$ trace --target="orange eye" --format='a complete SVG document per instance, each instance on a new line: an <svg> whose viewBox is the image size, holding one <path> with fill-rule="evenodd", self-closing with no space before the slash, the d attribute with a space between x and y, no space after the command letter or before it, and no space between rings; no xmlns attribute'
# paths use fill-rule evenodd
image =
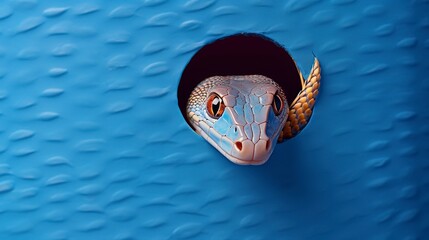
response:
<svg viewBox="0 0 429 240"><path fill-rule="evenodd" d="M277 116L281 114L283 109L284 105L282 98L280 97L278 93L277 92L274 96L273 102L272 103L272 107L275 114Z"/></svg>
<svg viewBox="0 0 429 240"><path fill-rule="evenodd" d="M211 93L207 100L207 107L206 105L207 112L209 116L215 119L217 119L222 116L223 112L224 112L225 106L222 100L222 98L215 93Z"/></svg>

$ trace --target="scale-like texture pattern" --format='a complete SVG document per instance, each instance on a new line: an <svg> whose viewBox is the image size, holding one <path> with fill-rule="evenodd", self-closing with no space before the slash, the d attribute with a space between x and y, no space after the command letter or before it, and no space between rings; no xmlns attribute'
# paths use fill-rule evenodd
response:
<svg viewBox="0 0 429 240"><path fill-rule="evenodd" d="M428 0L381 0L377 1L337 0L133 0L113 1L91 0L5 0L0 5L0 240L37 239L214 239L270 239L426 239L429 235L429 108L428 104L429 4ZM265 165L254 167L237 166L227 160L188 127L177 106L176 91L181 72L194 53L205 43L238 32L262 33L286 46L306 77L313 60L313 51L320 61L323 71L322 84L310 124L297 137L277 146L271 158Z"/></svg>
<svg viewBox="0 0 429 240"><path fill-rule="evenodd" d="M282 142L284 138L289 139L297 135L301 131L303 130L308 123L311 117L316 100L316 98L319 92L321 75L320 63L316 58L307 80L304 80L302 76L301 77L303 86L303 90L300 91L298 95L292 103L291 108L289 112L288 119L281 134L279 138L279 142Z"/></svg>

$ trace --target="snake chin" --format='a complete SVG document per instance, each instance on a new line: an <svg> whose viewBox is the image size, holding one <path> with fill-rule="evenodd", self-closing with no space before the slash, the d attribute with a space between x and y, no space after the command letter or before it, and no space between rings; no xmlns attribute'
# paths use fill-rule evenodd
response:
<svg viewBox="0 0 429 240"><path fill-rule="evenodd" d="M264 160L242 160L235 158L231 156L226 156L230 161L236 164L241 165L261 165L265 163L268 159L268 158Z"/></svg>

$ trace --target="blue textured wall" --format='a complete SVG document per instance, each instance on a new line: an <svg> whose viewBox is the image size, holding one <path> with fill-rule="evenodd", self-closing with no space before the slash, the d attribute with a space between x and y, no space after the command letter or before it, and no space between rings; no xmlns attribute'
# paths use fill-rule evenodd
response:
<svg viewBox="0 0 429 240"><path fill-rule="evenodd" d="M0 3L0 239L241 239L429 239L429 112L428 107L429 1L425 0L329 0L234 0L187 0L92 1L82 0L7 0ZM186 125L177 106L176 91L181 72L194 53L205 43L238 32L262 33L284 45L306 74L312 65L312 50L319 57L323 72L321 94L309 126L296 138L278 146L269 162L263 166L245 167L231 164Z"/></svg>

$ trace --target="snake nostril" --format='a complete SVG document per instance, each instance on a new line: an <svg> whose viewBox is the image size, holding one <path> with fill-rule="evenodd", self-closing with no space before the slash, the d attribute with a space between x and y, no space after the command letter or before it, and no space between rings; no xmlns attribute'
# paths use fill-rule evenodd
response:
<svg viewBox="0 0 429 240"><path fill-rule="evenodd" d="M271 142L269 139L266 144L266 150L269 150L271 146Z"/></svg>
<svg viewBox="0 0 429 240"><path fill-rule="evenodd" d="M241 151L242 149L242 142L237 141L236 143L235 141L235 146L237 149L237 150Z"/></svg>

